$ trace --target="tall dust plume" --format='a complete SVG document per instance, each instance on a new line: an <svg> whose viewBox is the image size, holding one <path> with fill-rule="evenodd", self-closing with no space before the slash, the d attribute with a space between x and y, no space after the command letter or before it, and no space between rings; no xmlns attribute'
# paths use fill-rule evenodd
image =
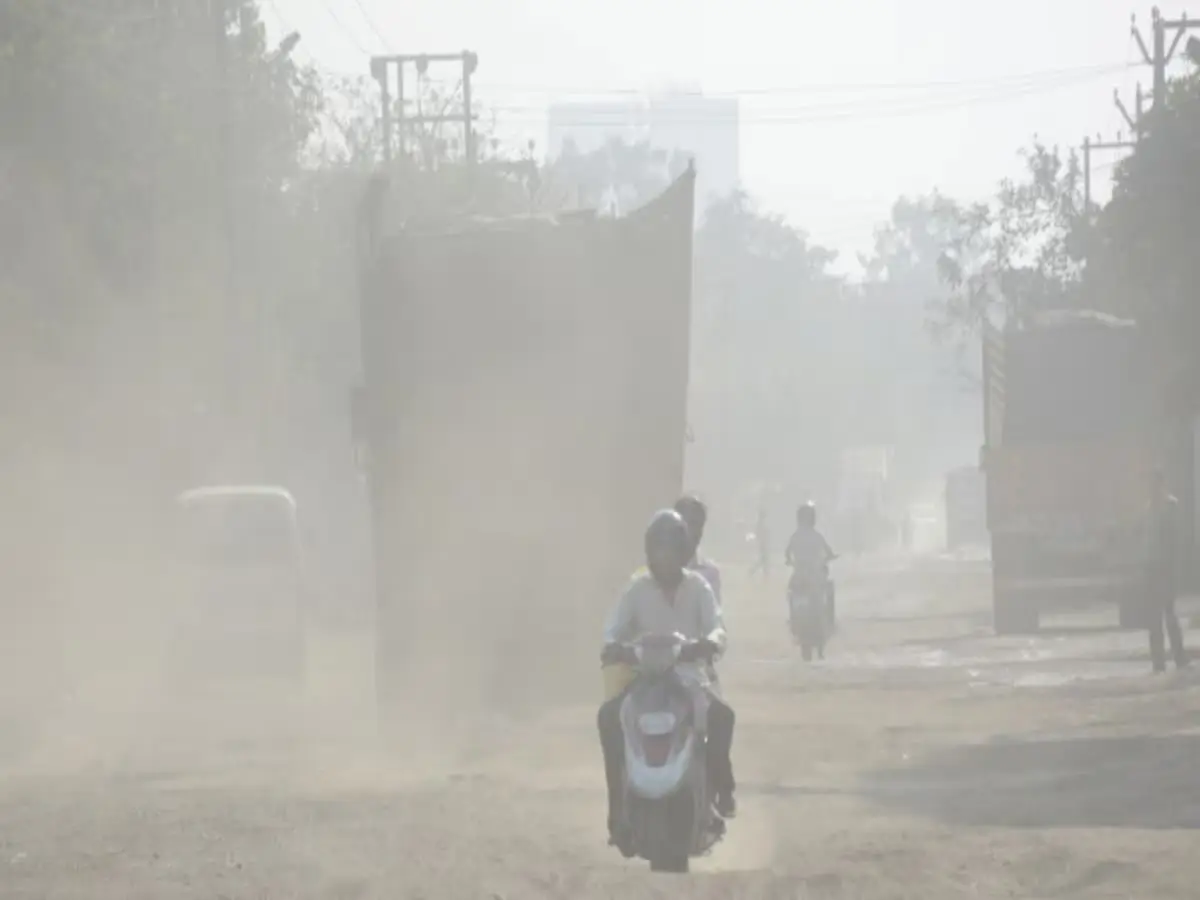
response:
<svg viewBox="0 0 1200 900"><path fill-rule="evenodd" d="M664 205L619 222L590 219L467 225L457 239L436 236L380 263L383 280L366 323L365 378L374 397L368 502L351 450L350 389L357 377L356 283L350 239L325 249L325 230L289 227L265 245L234 300L223 278L229 261L202 228L159 237L159 252L174 253L168 278L115 287L106 262L80 240L72 205L50 195L39 198L61 221L44 229L44 260L11 280L34 295L59 294L91 312L57 329L26 358L6 356L6 503L5 678L3 755L28 774L215 766L236 755L282 752L336 766L369 758L396 767L437 767L478 748L496 717L533 712L559 700L594 702L599 690L597 643L603 618L638 558L642 526L653 508L669 503L682 485L692 182L687 178ZM282 483L297 495L301 521L319 522L324 544L307 547L322 597L306 608L310 671L299 703L232 682L204 695L177 690L170 677L180 586L165 541L174 494L187 487L217 483ZM247 290L296 256L324 270L302 269L272 289L296 305L301 323L263 332L263 301ZM342 357L335 372L271 374L314 345ZM383 609L373 610L366 545L346 555L340 545L365 541L372 530ZM33 314L9 334L45 336ZM221 649L212 648L212 671L222 674ZM388 710L376 721L377 692ZM350 222L350 203L334 208Z"/></svg>

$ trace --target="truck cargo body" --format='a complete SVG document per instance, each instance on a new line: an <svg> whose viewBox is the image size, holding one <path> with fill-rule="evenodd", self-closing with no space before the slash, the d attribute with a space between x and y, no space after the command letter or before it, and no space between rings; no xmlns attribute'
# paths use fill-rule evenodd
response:
<svg viewBox="0 0 1200 900"><path fill-rule="evenodd" d="M694 175L689 171L653 203L621 220L582 215L466 223L441 231L409 229L381 241L366 265L362 313L365 383L362 402L378 598L377 684L382 700L413 681L412 661L433 647L460 645L453 665L473 669L475 689L530 697L548 691L594 691L600 626L624 581L640 562L642 532L651 512L673 502L682 489L688 377ZM544 678L546 672L570 671L577 668L580 681Z"/></svg>
<svg viewBox="0 0 1200 900"><path fill-rule="evenodd" d="M1124 623L1133 625L1140 603L1145 560L1144 517L1149 498L1150 475L1156 459L1148 362L1139 330L1133 323L1083 311L1046 315L1022 328L984 335L985 453L988 528L991 533L995 624L999 632L1035 630L1041 612L1096 602L1118 603Z"/></svg>
<svg viewBox="0 0 1200 900"><path fill-rule="evenodd" d="M976 465L953 470L947 474L945 496L945 525L947 550L956 550L972 545L982 547L988 543L986 503L986 482L983 474Z"/></svg>
<svg viewBox="0 0 1200 900"><path fill-rule="evenodd" d="M895 523L889 514L891 510L890 486L893 448L889 446L858 446L845 449L841 455L837 494L836 519L853 552L860 553L892 544L896 537Z"/></svg>

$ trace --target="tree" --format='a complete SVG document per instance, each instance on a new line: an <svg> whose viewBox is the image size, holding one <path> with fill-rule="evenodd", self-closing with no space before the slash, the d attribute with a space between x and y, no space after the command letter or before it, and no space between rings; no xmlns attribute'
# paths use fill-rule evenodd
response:
<svg viewBox="0 0 1200 900"><path fill-rule="evenodd" d="M196 222L213 223L219 212L214 203L231 177L246 214L273 196L298 163L298 156L312 128L318 103L312 75L267 47L265 33L253 0L229 1L223 47L214 37L218 30L205 5L113 4L111 10L55 0L43 3L7 0L0 11L8 40L0 57L0 112L7 122L0 152L22 191L23 247L40 242L55 248L52 258L15 251L13 261L31 277L52 277L64 250L83 255L90 274L117 281L125 294L147 273L156 249L179 260L171 239L176 234L189 253L211 241L199 241ZM221 141L227 115L232 137L227 145Z"/></svg>
<svg viewBox="0 0 1200 900"><path fill-rule="evenodd" d="M1193 74L1172 81L1164 108L1149 112L1146 130L1134 153L1116 167L1113 199L1099 214L1094 231L1095 256L1089 268L1090 288L1114 311L1140 319L1178 366L1190 368L1192 380L1200 378L1194 349L1200 342L1200 315L1195 302L1196 285L1200 283L1200 260L1195 251L1195 235L1200 232L1200 182L1195 173L1195 153L1200 144L1200 76Z"/></svg>
<svg viewBox="0 0 1200 900"><path fill-rule="evenodd" d="M855 362L842 354L830 335L845 285L827 270L835 254L810 243L806 235L780 216L759 210L745 193L738 192L714 203L706 210L695 240L695 260L692 389L692 421L696 440L689 463L697 481L732 492L758 481L793 483L796 478L828 473L837 439L839 388L852 374Z"/></svg>
<svg viewBox="0 0 1200 900"><path fill-rule="evenodd" d="M1086 259L1087 233L1082 194L1082 174L1077 156L1037 143L1022 153L1025 169L1022 180L1004 179L993 201L962 207L950 203L941 208L948 224L940 273L952 292L934 318L939 327L963 340L987 322L1017 322L1033 311L1078 305L1082 300L1080 289Z"/></svg>
<svg viewBox="0 0 1200 900"><path fill-rule="evenodd" d="M979 355L977 342L967 340L971 325L946 316L954 295L942 276L946 248L953 246L965 251L973 209L935 192L923 197L897 199L888 222L876 229L874 252L861 260L866 275L860 290L864 319L861 325L867 370L872 373L869 391L859 402L861 410L869 411L884 426L887 443L894 447L895 480L910 487L919 497L951 467L973 461L979 442Z"/></svg>
<svg viewBox="0 0 1200 900"><path fill-rule="evenodd" d="M186 479L207 476L200 465L240 434L255 436L256 413L237 405L261 379L256 367L259 348L271 346L265 294L297 252L281 252L276 242L288 207L287 189L301 170L301 156L321 107L314 74L269 45L254 0L229 0L224 22L214 20L208 4L129 0L82 4L58 0L0 0L0 114L6 119L0 149L6 196L0 210L0 308L6 341L1 362L5 427L22 440L4 440L7 470L20 473L36 463L62 491L117 493L131 518L140 501L151 505ZM227 290L224 198L232 198L240 292Z"/></svg>
<svg viewBox="0 0 1200 900"><path fill-rule="evenodd" d="M130 597L132 590L105 582L112 572L87 569L89 561L120 558L120 550L136 547L144 560L150 532L139 527L189 474L189 463L232 435L215 387L241 389L253 380L233 354L257 306L229 296L224 283L223 196L236 198L240 261L254 281L279 267L261 239L283 206L319 106L312 75L269 46L253 0L229 0L227 20L216 23L203 2L0 0L0 228L0 320L5 341L0 359L0 462L13 528L32 546L2 560L4 594L52 607L66 574L87 584L88 596Z"/></svg>

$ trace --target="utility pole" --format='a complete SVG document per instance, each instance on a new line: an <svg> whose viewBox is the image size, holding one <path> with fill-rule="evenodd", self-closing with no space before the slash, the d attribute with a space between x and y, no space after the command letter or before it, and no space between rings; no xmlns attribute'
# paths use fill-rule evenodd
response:
<svg viewBox="0 0 1200 900"><path fill-rule="evenodd" d="M1089 137L1085 137L1082 146L1084 189L1084 206L1085 214L1091 211L1091 196L1092 154L1097 151L1135 149L1142 136L1144 129L1144 96L1140 83L1136 86L1135 103L1135 112L1132 116L1120 97L1119 91L1115 90L1113 95L1114 103L1128 126L1133 138L1126 141L1119 132L1116 140L1110 141L1093 140Z"/></svg>
<svg viewBox="0 0 1200 900"><path fill-rule="evenodd" d="M1098 151L1125 149L1134 149L1137 145L1136 140L1127 140L1119 139L1112 141L1093 141L1089 138L1085 138L1083 144L1084 206L1085 212L1090 212L1091 206L1091 193L1092 153Z"/></svg>
<svg viewBox="0 0 1200 900"><path fill-rule="evenodd" d="M226 254L225 265L227 301L234 307L234 297L237 285L236 266L236 218L234 205L232 95L229 66L229 47L227 27L228 0L213 0L212 5L216 56L218 73L218 93L217 105L219 146L217 154L220 161L217 167L218 186L216 186L221 198L222 218Z"/></svg>
<svg viewBox="0 0 1200 900"><path fill-rule="evenodd" d="M1134 20L1131 24L1131 32L1147 65L1151 66L1153 71L1152 108L1161 110L1165 108L1167 82L1166 75L1167 67L1172 60L1183 38L1188 31L1200 29L1200 19L1193 19L1184 14L1181 18L1171 20L1163 18L1158 7L1153 7L1151 16L1152 38L1152 50L1148 48ZM1167 43L1167 34L1169 30L1174 32L1169 47Z"/></svg>
<svg viewBox="0 0 1200 900"><path fill-rule="evenodd" d="M446 122L461 122L464 130L464 153L468 165L474 166L477 161L477 144L473 124L475 120L471 79L477 67L478 57L474 52L464 50L459 53L447 54L397 54L372 57L370 67L371 74L381 86L381 122L384 161L390 163L394 157L393 140L396 134L399 138L398 148L401 158L407 154L407 126L411 124L436 124ZM413 65L419 77L426 73L430 63L446 63L457 62L461 65L462 89L462 110L460 114L443 114L406 116L404 105L404 68ZM396 71L395 118L393 122L393 99L391 87L391 73Z"/></svg>
<svg viewBox="0 0 1200 900"><path fill-rule="evenodd" d="M1144 127L1144 95L1140 82L1136 88L1134 113L1131 115L1121 98L1118 90L1114 90L1114 103L1130 130L1135 140L1140 140Z"/></svg>
<svg viewBox="0 0 1200 900"><path fill-rule="evenodd" d="M477 64L477 58L475 54L463 50L461 63L462 69L463 119L464 135L464 151L468 164L472 166L476 163L475 135L473 127L472 107L471 77Z"/></svg>

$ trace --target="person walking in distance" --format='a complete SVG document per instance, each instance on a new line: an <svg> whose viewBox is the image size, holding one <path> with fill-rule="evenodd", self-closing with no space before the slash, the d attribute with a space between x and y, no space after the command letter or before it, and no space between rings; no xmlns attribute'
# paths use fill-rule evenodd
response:
<svg viewBox="0 0 1200 900"><path fill-rule="evenodd" d="M1177 668L1184 668L1188 663L1181 626L1175 608L1178 584L1179 524L1179 502L1168 490L1165 475L1158 469L1153 476L1149 523L1149 547L1146 585L1149 619L1149 644L1154 672L1159 673L1166 670L1164 635L1169 640L1172 657Z"/></svg>

